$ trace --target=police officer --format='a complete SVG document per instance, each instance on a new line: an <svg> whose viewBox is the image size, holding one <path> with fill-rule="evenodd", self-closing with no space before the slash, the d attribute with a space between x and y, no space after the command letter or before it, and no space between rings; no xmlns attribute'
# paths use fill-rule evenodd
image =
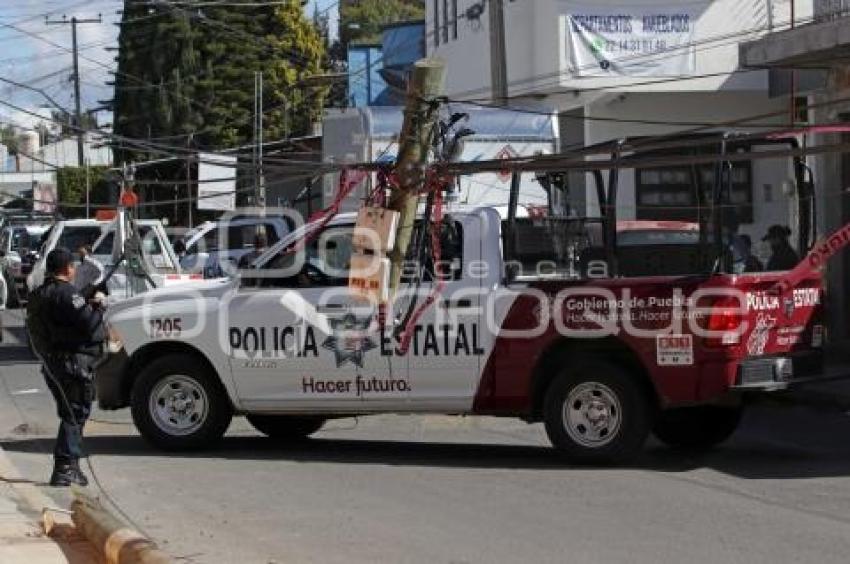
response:
<svg viewBox="0 0 850 564"><path fill-rule="evenodd" d="M93 366L101 352L103 343L106 338L101 303L94 299L88 300L81 295L73 284L75 276L75 261L71 252L64 248L56 248L49 253L46 260L48 278L33 294L28 305L28 327L33 346L43 362L43 374L56 403L60 424L54 450L54 469L50 481L51 486L68 486L74 483L85 486L88 482L79 465L79 460L82 455L82 429L89 416L94 395Z"/></svg>
<svg viewBox="0 0 850 564"><path fill-rule="evenodd" d="M790 244L789 239L792 232L787 226L779 225L771 225L761 241L769 243L771 250L771 255L767 264L767 271L773 271L790 270L796 266L800 260L796 252Z"/></svg>

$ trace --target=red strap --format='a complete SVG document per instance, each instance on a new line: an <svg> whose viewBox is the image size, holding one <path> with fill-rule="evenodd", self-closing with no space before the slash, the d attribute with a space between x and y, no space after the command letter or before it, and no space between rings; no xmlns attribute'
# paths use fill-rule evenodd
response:
<svg viewBox="0 0 850 564"><path fill-rule="evenodd" d="M307 244L320 235L325 226L339 213L339 208L346 197L368 176L369 172L357 169L344 169L340 175L340 182L337 193L331 205L324 209L313 214L308 220L308 225L314 222L320 222L317 226L312 229L294 245L283 254L287 255L302 250Z"/></svg>
<svg viewBox="0 0 850 564"><path fill-rule="evenodd" d="M785 274L772 288L771 292L783 294L795 287L803 280L817 274L825 265L828 260L850 243L850 222L816 243L806 257L796 266Z"/></svg>

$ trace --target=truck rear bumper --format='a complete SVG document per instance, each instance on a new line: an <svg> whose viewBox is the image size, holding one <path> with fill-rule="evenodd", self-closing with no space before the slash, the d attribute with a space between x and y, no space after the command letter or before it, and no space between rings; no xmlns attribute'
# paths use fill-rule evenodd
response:
<svg viewBox="0 0 850 564"><path fill-rule="evenodd" d="M118 353L110 353L95 367L95 382L97 393L97 399L99 407L106 410L120 409L129 405L127 374L129 359L123 347Z"/></svg>
<svg viewBox="0 0 850 564"><path fill-rule="evenodd" d="M824 371L824 354L819 350L793 354L750 358L746 358L739 363L735 377L735 381L731 389L735 391L774 391L783 390L798 384L822 380L836 379L844 376Z"/></svg>

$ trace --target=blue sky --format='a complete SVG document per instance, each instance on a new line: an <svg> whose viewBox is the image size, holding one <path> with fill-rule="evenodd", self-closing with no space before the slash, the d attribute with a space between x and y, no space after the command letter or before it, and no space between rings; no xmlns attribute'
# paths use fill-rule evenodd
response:
<svg viewBox="0 0 850 564"><path fill-rule="evenodd" d="M332 37L337 35L338 27L338 8L339 0L311 0L307 8L307 14L312 16L314 4L318 4L319 10L322 11L327 10L330 17L331 33Z"/></svg>
<svg viewBox="0 0 850 564"><path fill-rule="evenodd" d="M60 105L66 108L73 108L73 88L69 80L72 62L70 26L49 26L45 24L45 14L49 13L52 19L60 19L63 14L80 18L90 18L102 13L103 23L78 25L78 42L80 49L81 97L84 109L99 106L97 101L112 98L112 88L103 83L110 79L109 71L115 69L114 52L106 52L103 48L117 46L118 27L114 24L121 19L116 12L123 7L124 0L0 0L0 77L27 84L41 89ZM48 109L38 107L48 101L40 94L0 82L0 99L44 115L49 115ZM42 120L0 105L0 122L29 127ZM312 0L305 10L308 16L313 14L313 5L317 2L320 10L327 10L331 17L332 34L337 29L337 0ZM100 115L101 122L112 120L106 113Z"/></svg>

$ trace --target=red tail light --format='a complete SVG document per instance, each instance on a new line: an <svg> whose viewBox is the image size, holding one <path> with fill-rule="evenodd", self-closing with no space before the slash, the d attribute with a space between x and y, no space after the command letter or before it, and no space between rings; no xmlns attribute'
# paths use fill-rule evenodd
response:
<svg viewBox="0 0 850 564"><path fill-rule="evenodd" d="M713 304L711 313L708 320L707 329L714 334L721 333L723 334L704 338L705 347L716 347L733 346L739 344L741 340L743 317L740 304L738 300L731 298L728 298L719 300Z"/></svg>

